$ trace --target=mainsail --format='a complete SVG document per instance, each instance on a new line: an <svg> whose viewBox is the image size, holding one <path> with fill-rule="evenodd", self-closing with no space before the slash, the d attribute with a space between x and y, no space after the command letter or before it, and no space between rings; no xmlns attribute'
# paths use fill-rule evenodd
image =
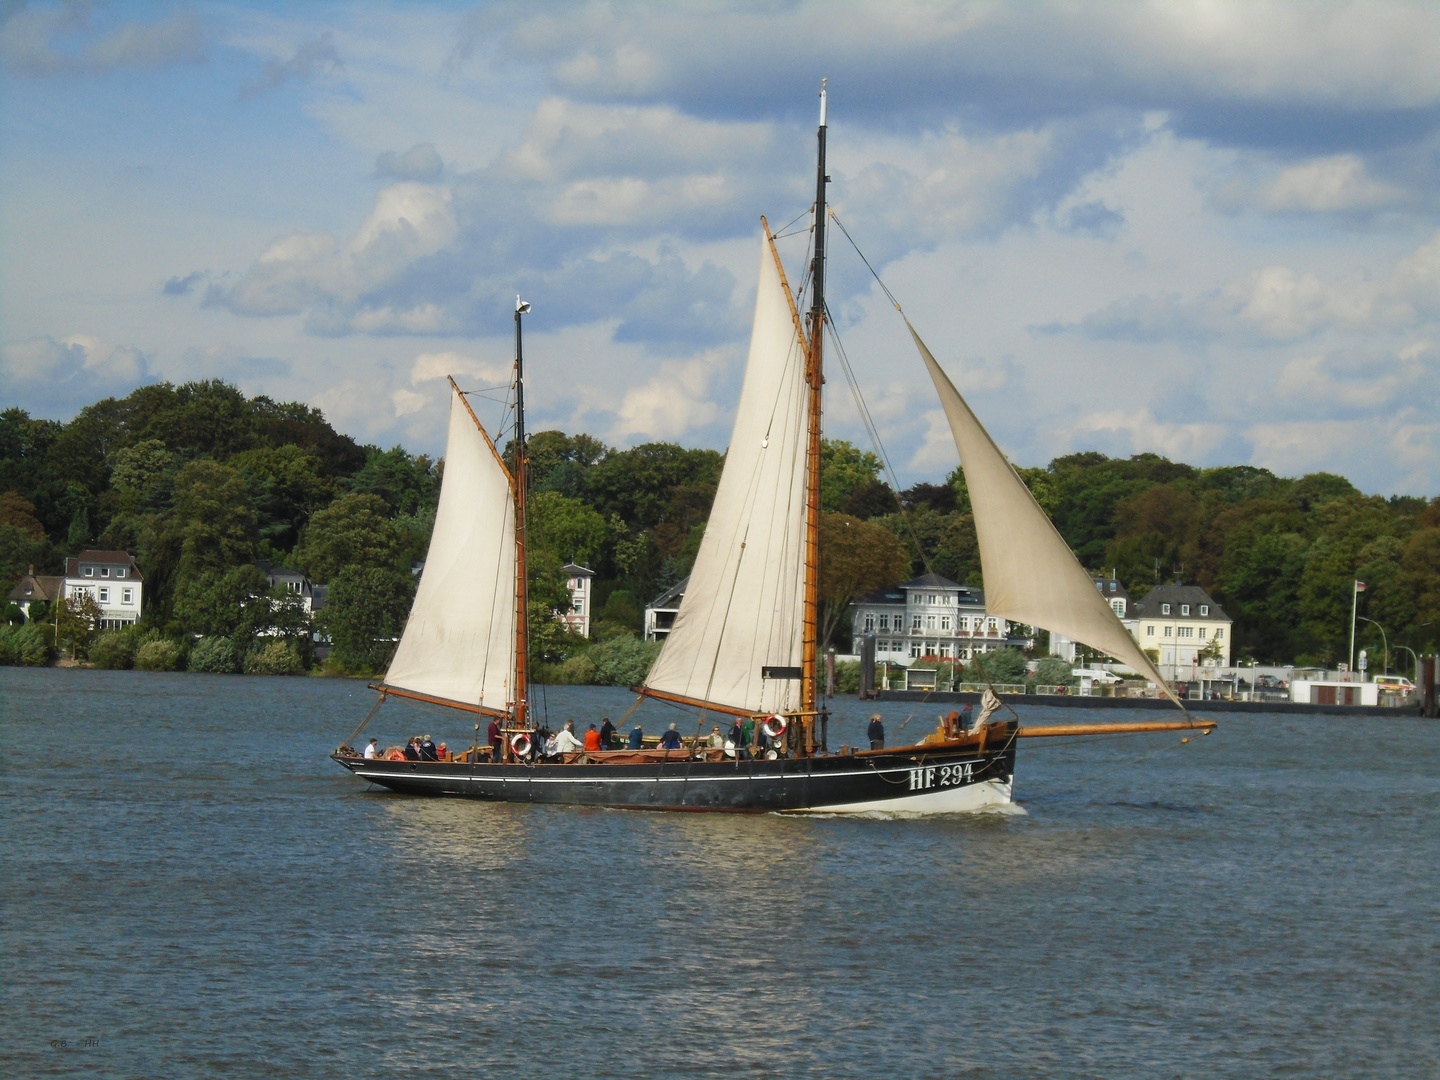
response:
<svg viewBox="0 0 1440 1080"><path fill-rule="evenodd" d="M510 476L457 388L452 395L443 480L429 551L409 619L385 680L385 685L498 713L505 711L513 685L515 659L516 575L515 512Z"/></svg>
<svg viewBox="0 0 1440 1080"><path fill-rule="evenodd" d="M759 283L750 350L735 425L708 524L675 622L644 685L659 694L756 713L798 708L799 679L764 679L762 667L799 668L802 661L807 413L806 356L785 282L768 236L763 239Z"/></svg>
<svg viewBox="0 0 1440 1080"><path fill-rule="evenodd" d="M1152 681L1178 706L1179 700L1131 636L1029 490L970 409L907 319L907 324L941 400L960 458L973 509L985 587L987 613L1062 634L1118 659Z"/></svg>

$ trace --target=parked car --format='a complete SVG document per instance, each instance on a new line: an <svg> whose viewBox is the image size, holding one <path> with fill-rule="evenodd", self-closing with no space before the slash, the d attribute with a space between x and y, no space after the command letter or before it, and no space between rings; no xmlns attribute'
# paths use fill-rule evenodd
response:
<svg viewBox="0 0 1440 1080"><path fill-rule="evenodd" d="M1408 693L1414 690L1414 684L1407 678L1401 676L1387 675L1377 675L1373 680L1382 691L1400 693L1398 692Z"/></svg>

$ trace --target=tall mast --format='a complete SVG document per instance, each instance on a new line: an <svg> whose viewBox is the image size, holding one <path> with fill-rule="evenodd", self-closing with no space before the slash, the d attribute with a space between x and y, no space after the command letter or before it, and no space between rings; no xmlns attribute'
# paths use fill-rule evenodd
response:
<svg viewBox="0 0 1440 1080"><path fill-rule="evenodd" d="M522 328L522 316L530 311L530 305L517 294L515 316L515 360L516 414L515 418L513 480L515 486L516 538L516 637L514 727L526 727L528 718L528 584L526 550L526 439L524 422Z"/></svg>
<svg viewBox="0 0 1440 1080"><path fill-rule="evenodd" d="M806 378L809 389L805 550L801 705L808 754L814 751L814 716L817 706L817 683L821 442L821 413L823 378L822 348L825 317L824 286L826 207L826 81L822 79L819 122L817 134L818 148L814 218L814 255L811 267L812 303L808 314L810 341Z"/></svg>

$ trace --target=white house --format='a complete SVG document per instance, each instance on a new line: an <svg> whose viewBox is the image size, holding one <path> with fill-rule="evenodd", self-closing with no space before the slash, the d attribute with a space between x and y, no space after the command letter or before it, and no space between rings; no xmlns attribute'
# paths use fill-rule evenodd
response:
<svg viewBox="0 0 1440 1080"><path fill-rule="evenodd" d="M312 613L322 607L324 603L317 603L317 589L323 589L323 586L314 586L305 574L261 560L256 565L266 576L270 589L280 588L300 598L305 612Z"/></svg>
<svg viewBox="0 0 1440 1080"><path fill-rule="evenodd" d="M1094 584L1123 623L1130 615L1131 601L1126 590L1113 575L1112 569L1112 576L1093 578ZM1050 653L1063 659L1072 664L1077 663L1077 643L1071 639L1052 631L1050 639Z"/></svg>
<svg viewBox="0 0 1440 1080"><path fill-rule="evenodd" d="M1131 606L1131 617L1121 620L1143 650L1156 652L1161 674L1170 679L1183 679L1200 667L1229 667L1231 658L1232 621L1218 604L1200 587L1169 583L1152 588L1145 598ZM1212 659L1201 659L1200 654L1212 646L1218 647L1219 656Z"/></svg>
<svg viewBox="0 0 1440 1080"><path fill-rule="evenodd" d="M559 616L570 632L588 637L591 629L592 587L594 571L574 563L570 563L561 568L568 578L566 583L571 599L571 610Z"/></svg>
<svg viewBox="0 0 1440 1080"><path fill-rule="evenodd" d="M855 601L852 610L852 636L857 643L864 634L876 635L876 662L887 661L907 667L915 660L958 659L962 661L1010 644L1008 621L985 614L983 591L956 583L931 572L904 583L875 590Z"/></svg>
<svg viewBox="0 0 1440 1080"><path fill-rule="evenodd" d="M122 551L84 550L79 556L67 559L64 583L64 596L67 601L88 592L101 610L100 627L107 630L135 624L140 616L143 594L143 579L132 556Z"/></svg>
<svg viewBox="0 0 1440 1080"><path fill-rule="evenodd" d="M646 640L662 641L668 636L680 607L688 580L688 576L663 592L644 609L644 636Z"/></svg>

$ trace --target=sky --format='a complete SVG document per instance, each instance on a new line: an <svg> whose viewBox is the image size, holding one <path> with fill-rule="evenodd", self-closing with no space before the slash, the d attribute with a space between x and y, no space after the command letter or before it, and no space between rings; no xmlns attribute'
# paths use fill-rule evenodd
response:
<svg viewBox="0 0 1440 1080"><path fill-rule="evenodd" d="M724 449L734 417L756 291L761 217L802 229L780 245L793 281L803 272L820 78L828 78L830 199L838 215L1004 451L1024 467L1073 451L1152 452L1201 466L1255 464L1287 476L1329 470L1382 495L1440 493L1440 5L1391 3L843 3L35 3L0 2L0 403L57 419L148 382L224 378L248 393L308 402L359 441L435 454L443 450L448 373L475 390L507 383L517 292L534 306L525 323L527 426L587 432L622 447L656 439ZM828 296L841 342L901 483L941 479L957 462L940 409L902 323L844 237L832 233ZM832 359L826 398L827 434L869 446L846 380ZM502 408L486 398L480 419L495 426Z"/></svg>

